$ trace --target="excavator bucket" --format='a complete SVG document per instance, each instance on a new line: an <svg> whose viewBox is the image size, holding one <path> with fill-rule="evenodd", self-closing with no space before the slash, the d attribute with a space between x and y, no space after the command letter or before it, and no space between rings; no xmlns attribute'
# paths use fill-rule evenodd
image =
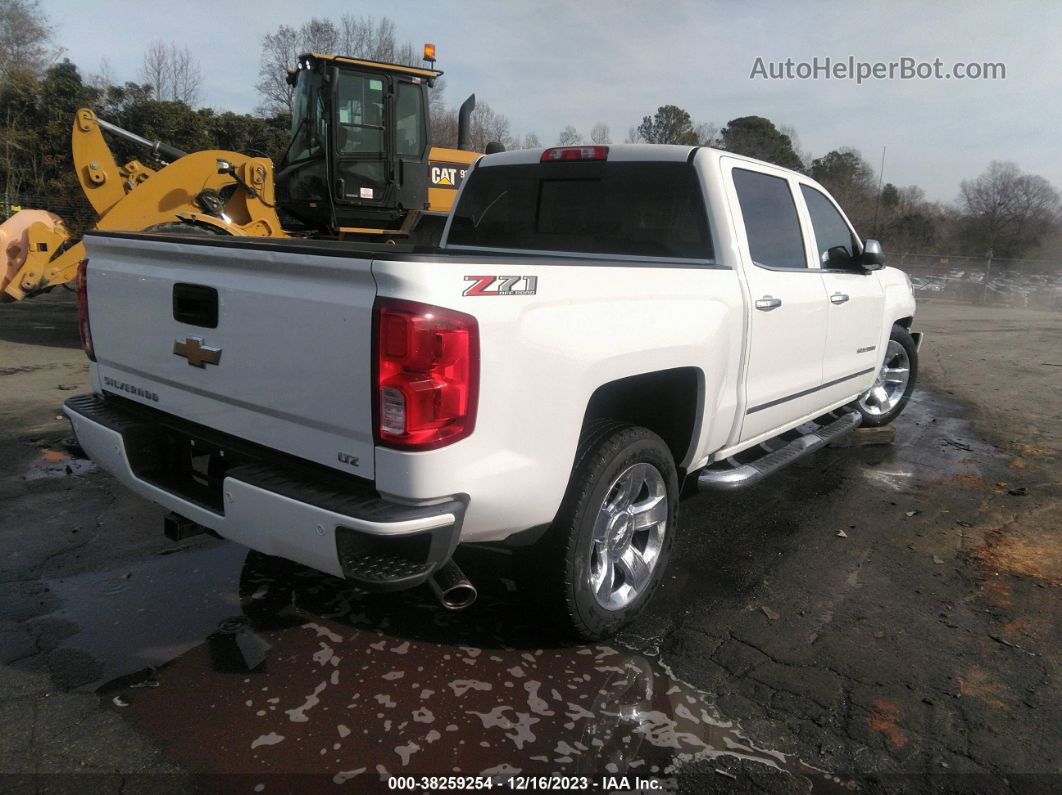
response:
<svg viewBox="0 0 1062 795"><path fill-rule="evenodd" d="M0 226L0 302L15 300L22 297L23 293L16 277L30 259L44 263L48 262L53 254L55 245L69 237L60 217L50 212L42 210L19 210Z"/></svg>

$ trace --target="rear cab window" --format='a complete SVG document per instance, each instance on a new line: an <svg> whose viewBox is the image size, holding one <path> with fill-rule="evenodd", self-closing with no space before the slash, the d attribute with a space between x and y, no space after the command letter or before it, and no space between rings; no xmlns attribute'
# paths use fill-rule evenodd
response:
<svg viewBox="0 0 1062 795"><path fill-rule="evenodd" d="M522 164L476 167L455 209L446 245L466 247L582 254L711 260L714 256L705 203L698 176L692 164L684 162L605 161Z"/></svg>

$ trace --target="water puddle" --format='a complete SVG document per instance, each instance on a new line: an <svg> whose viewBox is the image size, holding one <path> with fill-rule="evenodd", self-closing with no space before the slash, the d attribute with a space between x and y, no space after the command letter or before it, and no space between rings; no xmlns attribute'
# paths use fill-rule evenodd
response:
<svg viewBox="0 0 1062 795"><path fill-rule="evenodd" d="M159 556L124 567L103 572L90 572L66 578L46 581L47 587L64 604L60 610L45 617L50 620L64 620L76 625L80 630L63 645L84 651L100 662L103 670L99 678L81 689L92 690L101 683L141 668L160 666L201 643L221 621L239 611L238 570L248 551L234 544L218 544L204 549L186 550L174 555Z"/></svg>
<svg viewBox="0 0 1062 795"><path fill-rule="evenodd" d="M22 477L27 481L44 479L61 478L73 475L83 475L97 470L96 465L88 459L76 457L65 451L48 448L44 448Z"/></svg>
<svg viewBox="0 0 1062 795"><path fill-rule="evenodd" d="M913 395L904 415L904 421L898 429L895 444L868 447L860 449L861 473L864 478L890 491L901 493L909 492L938 479L975 477L980 475L984 464L999 456L996 448L976 437L971 422L956 411L953 404L930 391L920 390Z"/></svg>
<svg viewBox="0 0 1062 795"><path fill-rule="evenodd" d="M259 555L230 543L153 558L126 571L87 574L48 584L67 606L58 614L82 628L68 643L102 661L103 701L166 746L173 761L203 774L240 774L279 782L273 774L322 777L320 784L352 783L360 791L376 791L392 775L539 775L672 777L686 761L727 756L765 765L796 777L803 789L837 782L793 757L759 746L716 710L712 696L673 677L657 659L611 644L553 647L501 581L471 609L455 615L430 602L426 590L367 597L337 579Z"/></svg>

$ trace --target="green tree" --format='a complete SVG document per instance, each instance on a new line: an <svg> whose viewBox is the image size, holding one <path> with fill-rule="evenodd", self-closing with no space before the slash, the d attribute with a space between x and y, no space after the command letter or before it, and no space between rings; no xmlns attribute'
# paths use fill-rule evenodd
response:
<svg viewBox="0 0 1062 795"><path fill-rule="evenodd" d="M877 198L876 176L873 169L857 150L847 147L842 147L812 161L809 175L822 184L833 196L845 211L857 229L871 236Z"/></svg>
<svg viewBox="0 0 1062 795"><path fill-rule="evenodd" d="M47 70L41 87L40 102L36 127L39 132L42 167L35 192L51 199L61 199L73 206L62 214L67 224L78 227L93 220L94 213L81 191L80 184L74 171L70 141L72 124L78 108L93 105L98 97L98 90L84 83L76 66L66 59Z"/></svg>
<svg viewBox="0 0 1062 795"><path fill-rule="evenodd" d="M895 209L900 204L900 193L897 187L891 183L886 183L882 189L880 199L882 209L888 211Z"/></svg>
<svg viewBox="0 0 1062 795"><path fill-rule="evenodd" d="M37 132L35 128L40 92L40 82L36 77L26 72L12 72L0 85L0 179L3 183L3 205L0 209L0 221L12 212L12 206L17 204L20 195L32 189L36 177L40 171L41 162Z"/></svg>
<svg viewBox="0 0 1062 795"><path fill-rule="evenodd" d="M719 146L725 150L766 161L787 168L802 171L804 166L794 149L790 136L783 133L768 119L760 116L747 116L731 120L719 133Z"/></svg>
<svg viewBox="0 0 1062 795"><path fill-rule="evenodd" d="M689 113L680 107L673 105L665 105L658 108L653 117L645 116L636 130L637 138L647 143L662 144L697 145L699 141Z"/></svg>

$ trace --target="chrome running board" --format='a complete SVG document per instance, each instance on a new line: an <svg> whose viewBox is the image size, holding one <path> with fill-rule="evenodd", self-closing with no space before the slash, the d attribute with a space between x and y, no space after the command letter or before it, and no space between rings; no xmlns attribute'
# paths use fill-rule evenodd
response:
<svg viewBox="0 0 1062 795"><path fill-rule="evenodd" d="M732 457L707 467L698 475L698 488L702 491L727 491L741 489L757 483L768 475L789 465L857 428L861 422L861 415L855 411L847 411L833 420L795 438L782 446L772 450L761 445L763 456L741 464Z"/></svg>

